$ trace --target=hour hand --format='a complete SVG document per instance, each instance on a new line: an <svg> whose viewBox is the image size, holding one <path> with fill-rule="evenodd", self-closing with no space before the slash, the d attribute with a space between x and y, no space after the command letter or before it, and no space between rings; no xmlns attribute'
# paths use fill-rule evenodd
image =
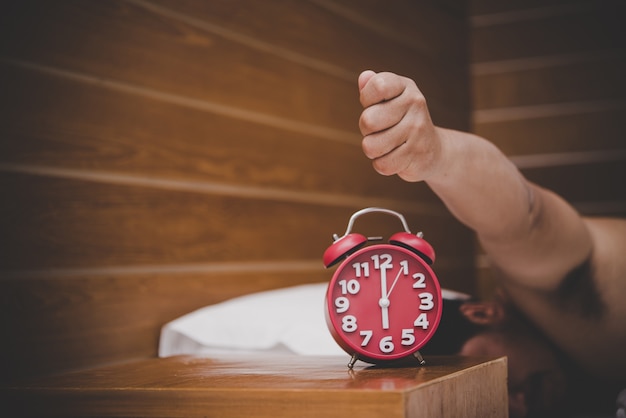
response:
<svg viewBox="0 0 626 418"><path fill-rule="evenodd" d="M385 267L380 269L381 289L381 297L379 300L379 305L381 309L382 329L389 329L389 317L388 313L389 301L387 294L387 288L386 271Z"/></svg>

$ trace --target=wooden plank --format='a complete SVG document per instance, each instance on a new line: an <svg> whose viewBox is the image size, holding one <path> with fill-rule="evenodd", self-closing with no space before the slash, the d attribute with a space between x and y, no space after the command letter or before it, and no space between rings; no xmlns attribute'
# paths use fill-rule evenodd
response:
<svg viewBox="0 0 626 418"><path fill-rule="evenodd" d="M3 218L2 242L6 252L1 262L2 268L8 270L146 264L197 263L224 261L308 259L320 256L329 244L332 233L344 233L349 216L359 208L337 207L307 203L245 198L95 182L13 174L0 176L5 193L0 207ZM445 211L441 215L405 214L414 229L422 229L443 254L448 250L459 252L458 245L447 241L447 236L457 236L458 243L469 233L453 222ZM388 236L401 229L398 220L391 216L374 215L359 225L363 234Z"/></svg>
<svg viewBox="0 0 626 418"><path fill-rule="evenodd" d="M309 56L335 63L343 63L352 71L358 71L365 62L366 57L372 55L373 64L384 62L408 62L408 57L396 57L393 51L380 51L382 55L375 54L361 41L378 37L387 41L409 47L420 57L431 56L435 62L456 61L465 51L464 46L457 41L463 37L463 17L452 14L439 5L404 1L396 1L390 11L389 5L375 0L344 2L333 0L312 0L303 2L295 0L276 0L267 5L253 4L242 0L199 3L188 0L153 0L150 4L159 4L163 9L156 8L150 9L165 15L169 11L195 17L200 20L221 26L239 34L260 39L267 43L290 50L299 50ZM333 43L338 47L330 50L326 46ZM265 14L269 19L258 19Z"/></svg>
<svg viewBox="0 0 626 418"><path fill-rule="evenodd" d="M487 109L491 108L575 101L614 99L626 99L626 81L623 76L626 72L626 54L617 54L590 56L589 59L536 69L520 70L511 69L507 72L473 76L472 83L474 94L473 99L474 109Z"/></svg>
<svg viewBox="0 0 626 418"><path fill-rule="evenodd" d="M291 62L279 55L194 27L176 18L153 13L142 7L126 2L64 2L53 4L37 4L37 13L31 13L28 5L14 5L5 15L9 21L2 22L4 40L20 39L20 42L1 42L0 49L3 56L126 82L163 91L308 123L318 124L343 130L353 130L358 107L356 80L357 71L346 77L338 78L297 62ZM420 67L431 69L420 74L425 84L430 86L432 101L443 100L447 107L466 106L466 96L458 103L459 91L466 91L465 80L454 82L459 79L452 76L446 84L438 82L442 70L425 61ZM359 37L361 48L367 46L366 62L384 51L397 48L393 61L385 61L384 69L401 72L416 66L399 62L414 54L402 53L402 47L381 41L370 33L366 43ZM328 50L336 50L336 43L342 33L338 28L346 22L340 20L328 30L328 24L309 34L310 39L320 39L323 33L333 34L323 45ZM341 55L345 60L356 52L346 48ZM339 65L331 55L326 62ZM84 22L89 22L90 30L84 31ZM31 27L38 27L37 31L24 32ZM445 108L442 103L439 113L443 114Z"/></svg>
<svg viewBox="0 0 626 418"><path fill-rule="evenodd" d="M191 1L160 0L152 4L148 9L166 16L176 16L184 20L191 18L217 26L240 36L253 38L273 47L300 54L320 62L332 63L354 74L368 68L378 71L394 71L420 81L438 113L445 115L448 109L467 108L467 99L464 75L466 68L465 20L463 16L448 13L439 6L412 2L397 2L391 12L387 5L374 1L349 4L332 0L316 0L308 2L293 0L274 1L270 4L251 4L245 1L200 3ZM455 123L454 119L445 119L449 123ZM267 19L258 19L262 15L267 15ZM446 77L446 83L441 82L442 76Z"/></svg>
<svg viewBox="0 0 626 418"><path fill-rule="evenodd" d="M516 58L599 50L623 49L625 39L622 22L626 11L618 2L610 3L594 3L592 11L587 9L533 19L525 19L473 28L472 33L472 62L496 61Z"/></svg>
<svg viewBox="0 0 626 418"><path fill-rule="evenodd" d="M40 63L55 67L122 81L163 91L219 103L225 106L239 107L264 114L276 115L309 123L320 123L340 129L352 129L357 106L356 83L336 78L296 64L289 65L281 58L192 27L174 19L168 19L126 2L69 2L36 3L37 13L31 13L32 4L13 5L10 11L2 15L8 20L2 23L2 39L19 41L2 42L0 49L3 56Z"/></svg>
<svg viewBox="0 0 626 418"><path fill-rule="evenodd" d="M508 155L520 155L546 153L556 153L566 151L586 151L620 149L624 149L624 131L626 131L626 111L622 109L611 111L570 114L549 117L506 121L495 123L480 123L475 125L474 132L492 141Z"/></svg>
<svg viewBox="0 0 626 418"><path fill-rule="evenodd" d="M541 169L523 170L524 175L530 180L555 191L569 201L574 203L589 202L626 201L626 190L623 179L626 178L626 164L622 161L608 162L596 164L575 165Z"/></svg>
<svg viewBox="0 0 626 418"><path fill-rule="evenodd" d="M39 177L34 178L8 175L2 179L6 198L2 204L5 232L2 239L9 252L1 263L4 269L103 266L107 265L192 263L214 261L305 259L323 252L328 243L330 230L323 234L319 222L326 219L329 225L345 222L351 210L312 205L191 193ZM304 234L314 233L306 239L285 240L288 230Z"/></svg>
<svg viewBox="0 0 626 418"><path fill-rule="evenodd" d="M504 2L497 0L473 0L469 2L470 4L470 15L480 15L507 12L523 12L528 9L558 7L565 7L573 5L578 5L582 2L579 0L511 0ZM597 2L607 1L605 0L599 0Z"/></svg>
<svg viewBox="0 0 626 418"><path fill-rule="evenodd" d="M70 276L68 272L26 273L12 279L3 274L0 331L5 335L10 335L0 349L0 381L6 382L31 376L54 373L133 358L156 357L160 328L166 323L193 310L245 294L308 283L327 281L330 277L323 267L320 259L318 266L307 267L272 265L264 266L262 262L257 270L235 269L231 271L211 270L210 266L179 266L176 270L157 266L135 270L129 269L121 271L111 270L75 272Z"/></svg>
<svg viewBox="0 0 626 418"><path fill-rule="evenodd" d="M4 162L84 169L92 169L192 181L208 181L234 185L278 188L303 192L335 193L386 198L414 195L420 200L433 201L433 194L393 177L388 178L378 175L360 149L360 137L355 130L353 143L329 141L301 132L295 132L251 122L235 121L231 118L179 105L43 75L4 65L0 107L7 119L0 129L0 160Z"/></svg>
<svg viewBox="0 0 626 418"><path fill-rule="evenodd" d="M366 417L400 417L404 418L461 416L486 418L507 416L506 358L492 359L453 357L432 357L426 367L384 368L370 368L359 364L350 372L346 369L344 357L266 356L250 360L230 356L222 358L177 357L168 359L158 359L83 372L30 383L24 386L5 390L3 396L10 410L39 415L122 416L156 416L261 417L291 416L314 417L344 417L351 414Z"/></svg>

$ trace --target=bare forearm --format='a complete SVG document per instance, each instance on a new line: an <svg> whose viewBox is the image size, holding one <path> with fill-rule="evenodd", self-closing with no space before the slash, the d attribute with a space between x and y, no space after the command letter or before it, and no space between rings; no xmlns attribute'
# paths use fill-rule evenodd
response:
<svg viewBox="0 0 626 418"><path fill-rule="evenodd" d="M442 200L457 218L485 238L508 240L526 231L529 227L533 196L531 188L517 169L493 144L472 134L437 128L441 140L442 150L437 168L426 181L432 189Z"/></svg>
<svg viewBox="0 0 626 418"><path fill-rule="evenodd" d="M549 290L556 289L565 275L589 256L591 247L589 234L582 219L570 205L553 193L529 183L512 163L491 143L474 135L437 128L441 139L442 150L438 169L426 182L458 219L477 232L479 239L493 262L505 276L522 285Z"/></svg>
<svg viewBox="0 0 626 418"><path fill-rule="evenodd" d="M589 256L591 245L589 234L583 221L573 208L556 195L527 182L520 172L492 143L475 135L435 127L430 118L425 98L412 80L389 73L377 73L366 71L359 76L360 101L364 108L358 125L364 138L362 144L365 155L372 160L373 167L382 175L397 175L407 181L426 181L457 218L475 231L492 260L509 279L523 285L548 289L556 288L565 275Z"/></svg>

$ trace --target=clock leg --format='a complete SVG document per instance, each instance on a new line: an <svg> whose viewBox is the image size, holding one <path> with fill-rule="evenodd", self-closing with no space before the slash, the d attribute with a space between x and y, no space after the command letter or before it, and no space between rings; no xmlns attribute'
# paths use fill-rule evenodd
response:
<svg viewBox="0 0 626 418"><path fill-rule="evenodd" d="M350 361L347 366L351 370L358 359L358 354L354 353L356 354L353 354Z"/></svg>
<svg viewBox="0 0 626 418"><path fill-rule="evenodd" d="M425 365L426 363L423 357L419 351L416 351L413 355L418 361L421 366Z"/></svg>

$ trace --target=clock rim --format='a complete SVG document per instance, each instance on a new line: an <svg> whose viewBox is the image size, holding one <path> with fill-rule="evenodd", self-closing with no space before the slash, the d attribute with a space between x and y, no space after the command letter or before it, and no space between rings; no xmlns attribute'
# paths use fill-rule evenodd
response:
<svg viewBox="0 0 626 418"><path fill-rule="evenodd" d="M359 359L373 364L403 359L413 355L417 351L426 345L433 337L440 323L442 312L443 298L440 284L438 278L432 269L424 259L414 252L396 244L374 244L360 249L349 256L339 264L332 277L327 287L325 299L325 315L327 326L333 338L342 349L350 355L357 354ZM409 349L401 353L391 354L378 354L363 350L360 346L356 347L349 341L341 337L343 334L336 329L336 324L332 317L331 310L331 297L332 289L336 282L341 271L355 258L366 252L376 250L386 250L384 249L398 251L417 260L433 279L437 292L438 301L436 313L436 322L424 339L420 343Z"/></svg>

